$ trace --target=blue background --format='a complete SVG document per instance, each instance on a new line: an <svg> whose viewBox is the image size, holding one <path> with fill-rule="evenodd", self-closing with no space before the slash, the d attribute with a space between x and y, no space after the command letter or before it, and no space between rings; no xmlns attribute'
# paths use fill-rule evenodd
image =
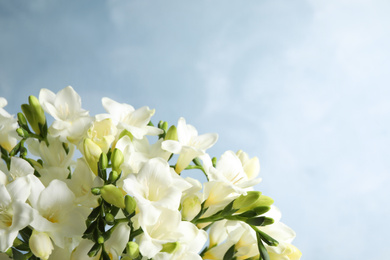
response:
<svg viewBox="0 0 390 260"><path fill-rule="evenodd" d="M100 98L107 96L119 102L129 103L136 108L146 105L157 110L152 121L165 120L174 125L181 115L201 133L219 132L219 141L208 153L218 157L226 150L243 150L260 159L262 182L255 187L275 199L275 203L282 211L282 221L298 232L294 243L303 253L303 259L314 260L345 259L388 259L390 160L389 162L390 82L390 2L385 0L357 1L348 0L300 1L279 0L251 1L152 1L148 0L108 1L97 0L63 1L14 1L0 0L0 94L10 102L5 109L15 115L30 94L38 96L40 88L48 88L56 92L70 84L80 94L84 108L95 114L103 112Z"/></svg>

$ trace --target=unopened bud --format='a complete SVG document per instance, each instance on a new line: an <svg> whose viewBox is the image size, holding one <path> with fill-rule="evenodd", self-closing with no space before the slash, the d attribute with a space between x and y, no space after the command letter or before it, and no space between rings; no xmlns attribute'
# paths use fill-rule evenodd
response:
<svg viewBox="0 0 390 260"><path fill-rule="evenodd" d="M109 176L109 182L112 183L113 183L118 179L119 175L117 171L112 171Z"/></svg>
<svg viewBox="0 0 390 260"><path fill-rule="evenodd" d="M17 113L17 115L18 121L20 126L24 127L28 127L27 124L27 120L25 116L24 117L23 113L19 113L21 112Z"/></svg>
<svg viewBox="0 0 390 260"><path fill-rule="evenodd" d="M107 202L119 208L125 208L125 204L123 195L121 190L117 187L111 184L110 184L102 187L100 190L102 198Z"/></svg>
<svg viewBox="0 0 390 260"><path fill-rule="evenodd" d="M131 241L127 243L126 248L126 253L131 257L129 258L134 259L138 257L139 255L139 247L137 243L132 241Z"/></svg>
<svg viewBox="0 0 390 260"><path fill-rule="evenodd" d="M115 171L120 172L120 167L121 165L124 161L124 157L122 151L116 148L115 148L111 156L111 161L112 169Z"/></svg>
<svg viewBox="0 0 390 260"><path fill-rule="evenodd" d="M92 194L96 195L100 195L101 193L101 189L97 187L91 189Z"/></svg>
<svg viewBox="0 0 390 260"><path fill-rule="evenodd" d="M135 211L136 207L136 202L134 198L128 195L126 195L125 198L125 208L128 213L131 214Z"/></svg>
<svg viewBox="0 0 390 260"><path fill-rule="evenodd" d="M252 209L255 205L256 201L261 197L261 192L257 191L248 191L246 195L242 195L235 199L235 200L233 203L233 207L234 209L238 209L237 213L241 213Z"/></svg>
<svg viewBox="0 0 390 260"><path fill-rule="evenodd" d="M190 221L200 212L201 208L201 203L199 199L196 195L195 195L185 198L182 205L182 215L184 220L189 221Z"/></svg>
<svg viewBox="0 0 390 260"><path fill-rule="evenodd" d="M213 167L216 167L217 162L217 158L215 157L212 158L212 163Z"/></svg>
<svg viewBox="0 0 390 260"><path fill-rule="evenodd" d="M177 141L178 139L177 129L175 125L172 125L168 130L165 137L165 140L172 140Z"/></svg>
<svg viewBox="0 0 390 260"><path fill-rule="evenodd" d="M23 138L28 137L29 135L29 134L25 129L21 128L17 128L16 131L19 136Z"/></svg>
<svg viewBox="0 0 390 260"><path fill-rule="evenodd" d="M32 96L29 96L29 102L31 109L31 110L34 114L34 115L38 125L39 122L42 126L43 125L46 123L46 120L44 112L40 104L38 99L34 96L30 95Z"/></svg>
<svg viewBox="0 0 390 260"><path fill-rule="evenodd" d="M115 217L110 213L106 213L105 218L105 219L107 223L107 224L112 225L115 223Z"/></svg>
<svg viewBox="0 0 390 260"><path fill-rule="evenodd" d="M107 168L108 166L108 160L107 156L103 151L100 155L99 160L99 166L101 170L103 170Z"/></svg>
<svg viewBox="0 0 390 260"><path fill-rule="evenodd" d="M96 176L98 172L98 168L97 166L100 156L102 152L101 148L90 139L89 138L85 138L83 143L84 153L85 158L91 170L93 171Z"/></svg>
<svg viewBox="0 0 390 260"><path fill-rule="evenodd" d="M35 256L44 260L47 260L52 252L53 248L53 245L50 238L47 233L43 232L39 232L35 230L34 230L29 240L29 246L32 252Z"/></svg>

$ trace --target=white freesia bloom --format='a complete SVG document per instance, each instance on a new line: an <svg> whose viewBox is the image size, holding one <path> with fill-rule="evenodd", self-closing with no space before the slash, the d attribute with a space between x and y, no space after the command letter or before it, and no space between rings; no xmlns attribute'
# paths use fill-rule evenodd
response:
<svg viewBox="0 0 390 260"><path fill-rule="evenodd" d="M128 241L127 240L130 234L130 227L125 223L121 223L114 227L114 230L111 235L109 239L104 243L106 251L111 259L119 259L122 253L125 248ZM70 260L86 260L84 259L92 260L96 260L100 259L101 255L101 249L96 256L92 257L88 257L87 253L91 249L94 244L91 240L82 240L76 249L72 252Z"/></svg>
<svg viewBox="0 0 390 260"><path fill-rule="evenodd" d="M181 215L177 210L172 210L165 208L161 208L157 217L150 218L145 216L139 217L141 215L137 215L139 224L144 232L138 236L136 241L139 245L139 249L142 255L148 258L152 258L159 252L163 249L163 245L167 243L176 242L180 240L183 235L180 231ZM150 211L145 211L142 215L151 214L155 214ZM150 221L152 219L155 221Z"/></svg>
<svg viewBox="0 0 390 260"><path fill-rule="evenodd" d="M79 239L86 227L85 222L86 216L90 210L75 204L75 196L65 183L59 180L53 180L48 186L39 193L37 200L31 203L34 209L35 209L34 220L30 225L36 230L42 232L46 232L58 247L64 247L66 239Z"/></svg>
<svg viewBox="0 0 390 260"><path fill-rule="evenodd" d="M172 172L167 162L160 158L154 158L145 163L138 174L130 174L123 182L123 190L135 198L138 207L142 214L144 211L153 212L153 214L148 214L142 215L152 219L148 221L154 222L158 216L159 208L165 208L173 210L177 210L179 207L182 194L182 191L191 187L186 181Z"/></svg>
<svg viewBox="0 0 390 260"><path fill-rule="evenodd" d="M54 136L59 136L61 141L65 142L69 141L73 143L77 144L89 127L92 118L88 115L88 111L81 108L81 98L70 85L55 94L51 91L47 89L41 89L39 96L39 100L44 111L50 114L55 120L48 130Z"/></svg>
<svg viewBox="0 0 390 260"><path fill-rule="evenodd" d="M34 230L29 240L29 246L34 255L39 258L45 260L47 260L51 254L53 249L53 245L51 241L49 235L44 232L39 232Z"/></svg>
<svg viewBox="0 0 390 260"><path fill-rule="evenodd" d="M162 143L162 147L163 149L175 154L179 154L176 166L176 172L179 173L186 167L188 166L193 159L199 156L204 155L206 150L214 145L218 139L218 135L211 133L199 135L195 127L191 125L187 124L184 118L180 118L177 125L177 129L178 141L171 140L167 140Z"/></svg>
<svg viewBox="0 0 390 260"><path fill-rule="evenodd" d="M94 207L98 206L98 196L96 196L91 193L91 189L94 187L100 187L104 185L104 183L102 179L94 175L94 174L83 159L78 159L77 162L76 167L72 175L72 178L65 181L70 189L76 197L75 199L75 203L88 207Z"/></svg>
<svg viewBox="0 0 390 260"><path fill-rule="evenodd" d="M26 201L30 194L30 184L26 178L19 178L6 185L0 184L0 246L0 251L6 251L10 247L17 236L19 231L30 224L33 219L33 209L26 202Z"/></svg>
<svg viewBox="0 0 390 260"><path fill-rule="evenodd" d="M253 190L253 186L259 183L261 180L260 178L256 179L258 172L259 166L255 163L259 161L255 159L250 163L246 164L249 174L246 172L241 160L234 152L230 151L226 151L217 162L215 169L212 165L210 157L207 155L201 157L204 163L204 167L210 181L218 181L228 183L235 189L237 193L242 194L247 192L245 191Z"/></svg>
<svg viewBox="0 0 390 260"><path fill-rule="evenodd" d="M105 97L102 101L103 106L110 115L109 116L113 119L115 124L117 124L118 129L122 130L125 129L131 133L134 137L138 139L142 139L146 135L158 135L162 133L162 130L155 127L150 126L146 125L149 123L151 117L154 115L155 111L154 109L152 110L145 106L140 108L136 110L130 105L123 103L119 103L109 98ZM105 115L100 115L100 118L105 117Z"/></svg>
<svg viewBox="0 0 390 260"><path fill-rule="evenodd" d="M73 163L72 159L74 154L75 148L73 144L68 144L68 151L66 151L62 143L58 137L57 138L49 137L49 146L47 146L45 142L40 142L35 139L28 139L27 141L28 147L32 154L41 158L43 162L43 167L35 167L41 176L40 180L46 187L53 179L66 180L69 175L69 171L68 167Z"/></svg>
<svg viewBox="0 0 390 260"><path fill-rule="evenodd" d="M124 158L124 162L121 167L124 172L124 177L129 173L138 173L145 163L150 159L157 158L161 158L166 161L169 159L170 153L166 151L161 149L161 145L162 139L157 140L155 144L150 144L147 138L145 137L141 139L135 139L131 140L128 136L124 135L116 144L116 148L122 151Z"/></svg>
<svg viewBox="0 0 390 260"><path fill-rule="evenodd" d="M92 125L88 130L87 133L87 137L93 141L95 143L101 148L102 152L107 153L112 143L114 142L116 134L117 134L117 130L115 126L110 118L105 118L107 119L98 120L94 121Z"/></svg>
<svg viewBox="0 0 390 260"><path fill-rule="evenodd" d="M18 126L16 118L3 109L3 107L7 105L7 101L4 97L0 97L0 145L9 152L10 152L20 138L17 134L16 130Z"/></svg>
<svg viewBox="0 0 390 260"><path fill-rule="evenodd" d="M178 230L181 234L177 241L177 248L172 253L164 252L160 252L156 254L153 258L155 260L179 260L183 259L194 260L199 260L203 259L199 255L199 253L203 247L206 242L208 237L206 232L203 230L199 230L196 226L189 222L185 221L180 221Z"/></svg>

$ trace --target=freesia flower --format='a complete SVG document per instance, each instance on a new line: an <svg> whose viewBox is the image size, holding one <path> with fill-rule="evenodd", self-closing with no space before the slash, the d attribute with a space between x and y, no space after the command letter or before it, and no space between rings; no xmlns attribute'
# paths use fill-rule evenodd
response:
<svg viewBox="0 0 390 260"><path fill-rule="evenodd" d="M162 133L162 130L148 125L150 118L154 115L155 111L154 109L152 110L145 106L140 108L136 110L130 105L124 103L122 104L115 101L109 98L105 97L102 101L103 106L108 113L110 118L112 118L117 125L118 129L122 130L125 129L131 133L134 137L138 139L142 139L146 135L158 135ZM100 115L99 119L106 117L106 115Z"/></svg>
<svg viewBox="0 0 390 260"><path fill-rule="evenodd" d="M18 126L17 121L18 120L2 108L7 105L7 101L4 97L0 97L0 145L9 152L10 152L20 138L17 134L16 130Z"/></svg>
<svg viewBox="0 0 390 260"><path fill-rule="evenodd" d="M193 159L199 156L204 155L206 150L214 145L218 139L218 135L209 133L207 134L199 135L196 129L192 125L186 124L185 118L180 118L177 125L177 129L178 141L172 140L167 140L162 143L162 147L163 149L175 154L179 154L175 170L179 173L190 164Z"/></svg>
<svg viewBox="0 0 390 260"><path fill-rule="evenodd" d="M19 178L6 185L0 184L0 239L0 251L5 252L8 248L12 246L13 242L17 236L19 231L30 224L33 219L33 210L30 205L27 204L26 201L30 194L30 184L26 178Z"/></svg>
<svg viewBox="0 0 390 260"><path fill-rule="evenodd" d="M130 227L125 223L120 223L114 227L114 230L111 235L109 239L104 243L106 251L111 259L119 259L122 253L125 248L127 243L127 239L130 234ZM87 253L91 249L94 244L92 241L83 239L80 243L76 249L72 252L70 260L86 260L84 259L92 260L96 260L100 259L101 255L101 250L93 257L88 257Z"/></svg>
<svg viewBox="0 0 390 260"><path fill-rule="evenodd" d="M35 230L47 233L57 246L64 247L67 239L79 239L85 228L85 220L87 215L90 210L84 207L79 206L75 204L75 196L65 183L59 180L54 180L44 189L39 192L36 196L38 200L30 202L35 210L34 219L31 225Z"/></svg>
<svg viewBox="0 0 390 260"><path fill-rule="evenodd" d="M177 210L179 207L182 194L182 191L191 187L188 183L172 172L167 162L160 158L154 158L145 163L138 174L130 174L123 182L123 190L134 197L141 212L147 211L155 214L146 214L145 216L153 218L152 223L158 216L159 208L165 208L173 210Z"/></svg>
<svg viewBox="0 0 390 260"><path fill-rule="evenodd" d="M39 96L39 100L44 111L50 114L55 120L48 130L54 136L59 136L61 141L66 142L68 141L77 144L89 127L92 118L88 115L88 111L81 108L81 98L70 85L55 94L51 91L47 89L41 89Z"/></svg>

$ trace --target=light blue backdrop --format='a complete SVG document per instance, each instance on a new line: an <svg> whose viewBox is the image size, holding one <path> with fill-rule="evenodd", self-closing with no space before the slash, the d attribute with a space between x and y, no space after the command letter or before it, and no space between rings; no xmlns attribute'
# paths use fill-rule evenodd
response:
<svg viewBox="0 0 390 260"><path fill-rule="evenodd" d="M347 0L301 1L278 0L258 1L113 1L90 0L72 1L15 1L1 0L0 5L0 96L6 97L10 104L5 108L15 115L30 94L38 95L40 88L48 88L55 92L71 84L82 98L83 106L94 114L104 112L99 101L104 96L139 107L146 105L156 109L155 122L162 119L174 124L180 116L184 116L188 123L195 125L200 133L217 132L220 136L219 142L208 152L218 157L227 149L242 150L260 158L262 182L256 188L275 199L283 214L282 221L297 231L295 244L303 253L303 259L312 260L347 259L388 259L390 161L389 156L390 84L390 2L378 0L356 1Z"/></svg>

